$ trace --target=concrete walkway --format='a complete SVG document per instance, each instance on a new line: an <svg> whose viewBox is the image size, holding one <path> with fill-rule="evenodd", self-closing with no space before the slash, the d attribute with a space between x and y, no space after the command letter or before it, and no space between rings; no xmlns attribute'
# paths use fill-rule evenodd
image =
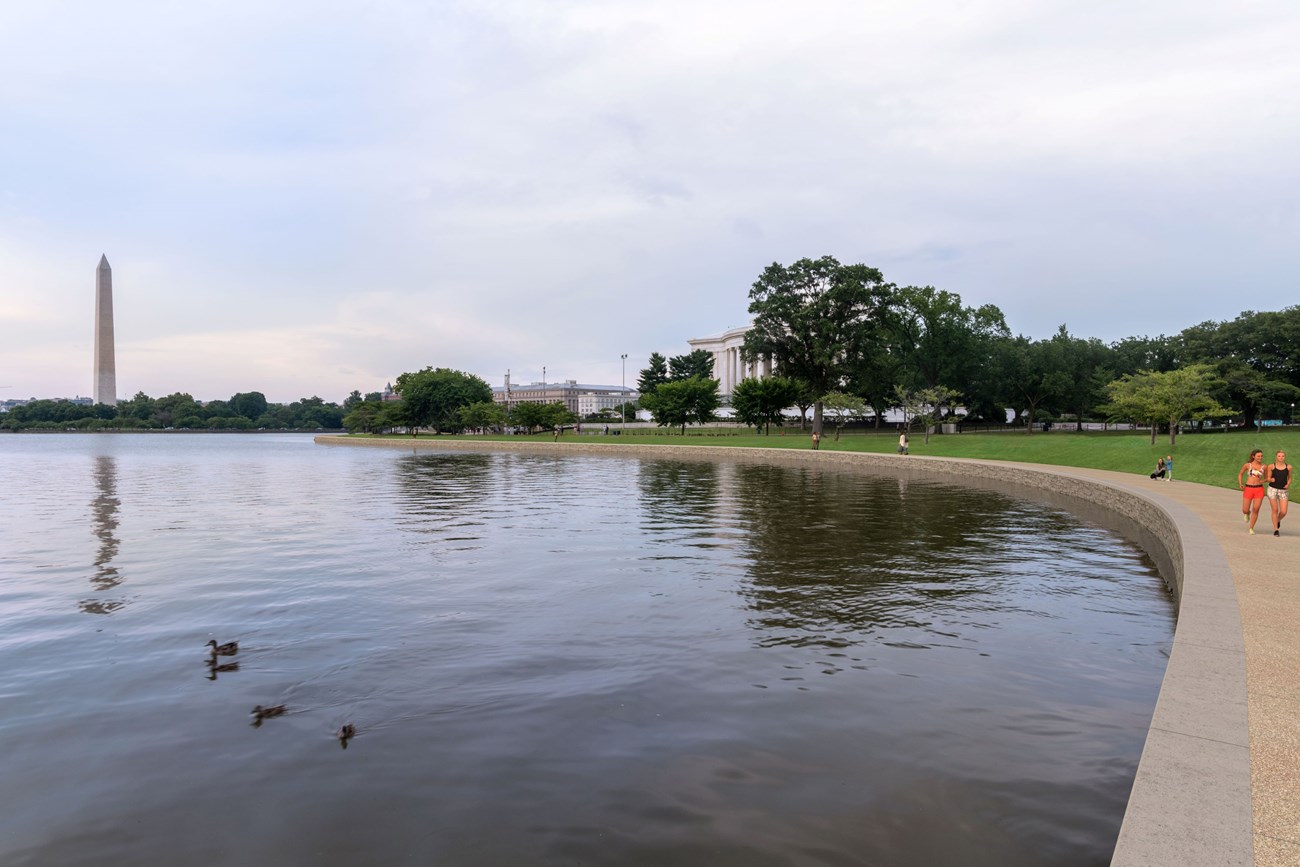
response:
<svg viewBox="0 0 1300 867"><path fill-rule="evenodd" d="M1282 537L1273 537L1268 503L1264 504L1252 536L1241 516L1241 497L1238 491L1176 481L1165 483L1113 473L1076 469L1080 475L1093 476L1112 484L1154 494L1185 506L1202 521L1223 551L1235 588L1244 640L1254 861L1258 867L1296 867L1300 864L1300 516L1292 513L1282 525Z"/></svg>
<svg viewBox="0 0 1300 867"><path fill-rule="evenodd" d="M1252 536L1241 518L1241 496L1236 490L1099 470L965 459L714 446L627 446L599 443L509 443L444 440L382 441L322 436L317 443L441 450L501 450L831 464L965 477L974 481L1023 485L1079 502L1096 504L1147 535L1141 542L1176 588L1180 605L1175 639L1112 863L1118 867L1300 867L1300 511L1288 518L1279 537L1273 537L1267 501Z"/></svg>
<svg viewBox="0 0 1300 867"><path fill-rule="evenodd" d="M1252 811L1253 861L1257 867L1300 867L1300 520L1293 514L1282 524L1282 537L1274 537L1268 503L1263 506L1252 537L1242 519L1242 496L1236 490L1179 482L1157 482L1141 476L1088 469L1059 468L1068 473L1104 482L1171 506L1168 500L1188 509L1211 536L1229 570L1242 626ZM1194 617L1209 612L1232 616L1211 601L1184 598L1179 607L1179 633L1183 628L1184 615ZM1159 708L1148 738L1148 750L1161 737ZM1161 702L1177 673L1172 655ZM1194 675L1204 677L1213 660L1200 658ZM1204 545L1205 539L1183 538L1184 546ZM1179 524L1185 538L1193 528ZM1232 701L1229 695L1219 695L1218 702ZM1210 750L1217 738L1208 736Z"/></svg>

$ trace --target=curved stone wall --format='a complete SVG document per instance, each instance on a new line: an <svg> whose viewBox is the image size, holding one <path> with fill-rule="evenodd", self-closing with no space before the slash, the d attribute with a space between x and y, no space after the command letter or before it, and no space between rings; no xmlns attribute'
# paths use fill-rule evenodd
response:
<svg viewBox="0 0 1300 867"><path fill-rule="evenodd" d="M1178 603L1177 626L1169 660L1112 861L1112 867L1222 867L1253 864L1250 774L1244 643L1234 584L1224 554L1208 528L1191 510L1122 474L1084 469L974 460L777 448L761 449L719 446L623 445L607 442L502 442L444 439L356 439L340 436L319 436L318 444L403 448L415 451L488 450L821 465L900 476L960 478L964 483L1027 494L1069 508L1130 537L1151 556Z"/></svg>

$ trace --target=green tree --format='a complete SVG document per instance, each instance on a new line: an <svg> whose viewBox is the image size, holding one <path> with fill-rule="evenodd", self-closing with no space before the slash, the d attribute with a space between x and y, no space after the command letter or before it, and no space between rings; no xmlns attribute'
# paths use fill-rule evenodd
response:
<svg viewBox="0 0 1300 867"><path fill-rule="evenodd" d="M206 418L207 415L190 394L179 392L157 399L154 403L153 412L153 419L163 427L174 426L175 420L187 416L198 416Z"/></svg>
<svg viewBox="0 0 1300 867"><path fill-rule="evenodd" d="M293 414L287 405L281 404L269 404L267 411L256 420L257 427L265 429L288 429L294 426Z"/></svg>
<svg viewBox="0 0 1300 867"><path fill-rule="evenodd" d="M1227 417L1233 411L1217 403L1213 396L1215 389L1222 385L1209 365L1191 365L1181 369L1164 372L1145 372L1125 375L1106 386L1110 402L1106 409L1112 419L1129 419L1151 423L1151 443L1155 442L1157 423L1167 423L1169 427L1169 445L1174 446L1180 421Z"/></svg>
<svg viewBox="0 0 1300 867"><path fill-rule="evenodd" d="M153 418L155 400L141 391L135 394L131 399L119 402L117 409L119 418L131 418L143 421Z"/></svg>
<svg viewBox="0 0 1300 867"><path fill-rule="evenodd" d="M339 429L343 427L343 416L341 408L336 403L327 403L317 395L288 404L288 414L292 421L287 426L301 430L324 429Z"/></svg>
<svg viewBox="0 0 1300 867"><path fill-rule="evenodd" d="M953 404L959 397L958 391L939 385L920 389L910 390L900 386L895 387L896 401L904 413L905 426L909 427L913 424L918 424L922 427L927 445L934 425L943 416L945 408Z"/></svg>
<svg viewBox="0 0 1300 867"><path fill-rule="evenodd" d="M1177 340L1161 335L1154 338L1146 336L1130 337L1111 344L1115 369L1117 374L1134 373L1145 371L1168 371L1178 366L1178 359L1182 349L1177 345Z"/></svg>
<svg viewBox="0 0 1300 867"><path fill-rule="evenodd" d="M885 283L880 272L863 264L843 265L828 255L817 260L802 259L787 267L775 262L764 270L751 289L749 311L755 322L745 337L743 353L750 360L769 355L775 358L783 375L804 382L812 393L819 396L839 389L862 366L863 361L879 340L896 288ZM820 434L822 427L822 404L818 399L814 403L813 432Z"/></svg>
<svg viewBox="0 0 1300 867"><path fill-rule="evenodd" d="M261 392L254 391L245 393L235 393L228 402L232 414L251 420L257 419L266 412L268 403L265 397Z"/></svg>
<svg viewBox="0 0 1300 867"><path fill-rule="evenodd" d="M214 400L202 405L201 410L201 414L205 419L222 418L232 415L232 411L227 401L221 400Z"/></svg>
<svg viewBox="0 0 1300 867"><path fill-rule="evenodd" d="M1047 341L1034 341L1022 335L997 344L997 356L993 361L996 373L1003 385L1005 401L1015 410L1018 419L1023 417L1026 423L1026 433L1032 435L1036 416L1062 397L1067 387L1066 372L1059 366L1059 357Z"/></svg>
<svg viewBox="0 0 1300 867"><path fill-rule="evenodd" d="M365 400L355 404L351 410L343 418L344 427L350 432L375 433L379 431L382 426L380 422L382 406L379 401L369 402Z"/></svg>
<svg viewBox="0 0 1300 867"><path fill-rule="evenodd" d="M529 434L542 425L546 415L543 404L530 401L516 403L510 407L509 420L512 425L524 428Z"/></svg>
<svg viewBox="0 0 1300 867"><path fill-rule="evenodd" d="M649 358L648 366L640 372L638 380L638 389L642 396L652 394L659 385L669 381L669 377L667 360L661 353L652 352Z"/></svg>
<svg viewBox="0 0 1300 867"><path fill-rule="evenodd" d="M864 399L858 396L841 392L830 392L822 397L824 413L829 415L835 427L835 441L839 440L842 429L848 422L865 416L867 407Z"/></svg>
<svg viewBox="0 0 1300 867"><path fill-rule="evenodd" d="M712 352L702 349L697 349L685 354L672 357L669 361L669 381L678 381L695 377L706 379L713 377L714 360Z"/></svg>
<svg viewBox="0 0 1300 867"><path fill-rule="evenodd" d="M394 431L399 428L406 429L414 438L418 433L418 427L404 402L400 400L393 401L381 401L381 407L376 420L382 430Z"/></svg>
<svg viewBox="0 0 1300 867"><path fill-rule="evenodd" d="M341 408L345 414L350 412L365 401L359 390L354 390L342 401ZM375 401L379 401L378 396Z"/></svg>
<svg viewBox="0 0 1300 867"><path fill-rule="evenodd" d="M683 436L687 423L705 424L713 420L715 412L721 403L718 393L719 380L694 377L684 380L669 382L659 385L651 395L642 395L641 404L653 413L656 423L660 426L680 426Z"/></svg>
<svg viewBox="0 0 1300 867"><path fill-rule="evenodd" d="M462 407L458 411L458 417L462 425L467 428L488 430L496 429L504 425L506 418L505 406L491 401L481 401Z"/></svg>
<svg viewBox="0 0 1300 867"><path fill-rule="evenodd" d="M792 405L798 393L799 385L789 378L773 376L771 377L746 379L737 384L731 395L731 407L739 420L748 425L760 426L770 433L770 423L775 422L781 424L783 411Z"/></svg>
<svg viewBox="0 0 1300 867"><path fill-rule="evenodd" d="M548 403L522 402L514 405L510 412L510 423L523 427L531 433L538 428L552 430L574 422L575 418L561 401Z"/></svg>
<svg viewBox="0 0 1300 867"><path fill-rule="evenodd" d="M577 420L575 414L568 410L562 402L557 401L543 405L543 411L542 428L552 430L574 424Z"/></svg>
<svg viewBox="0 0 1300 867"><path fill-rule="evenodd" d="M1059 405L1076 416L1076 429L1081 431L1084 419L1092 413L1095 407L1106 400L1105 385L1115 378L1114 351L1096 338L1084 339L1071 336L1063 323L1050 340L1048 349L1053 355L1053 365L1061 372Z"/></svg>
<svg viewBox="0 0 1300 867"><path fill-rule="evenodd" d="M613 408L612 413L614 417L621 421L626 420L636 421L636 412L640 407L638 401L629 401Z"/></svg>
<svg viewBox="0 0 1300 867"><path fill-rule="evenodd" d="M491 388L485 381L474 375L451 369L426 367L423 371L402 373L397 379L395 387L416 426L432 427L438 430L453 430L459 423L457 413L460 408L474 403L493 400Z"/></svg>
<svg viewBox="0 0 1300 867"><path fill-rule="evenodd" d="M958 383L965 389L978 380L979 367L987 360L992 341L1011 336L1001 310L992 304L974 308L963 306L959 295L930 287L907 286L897 290L898 305L890 319L889 340L891 350L898 362L905 385L916 387L934 387L944 383Z"/></svg>

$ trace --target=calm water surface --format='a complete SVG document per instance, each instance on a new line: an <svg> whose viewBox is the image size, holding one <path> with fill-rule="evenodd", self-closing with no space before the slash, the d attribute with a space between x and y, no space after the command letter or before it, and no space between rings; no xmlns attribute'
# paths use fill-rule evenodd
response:
<svg viewBox="0 0 1300 867"><path fill-rule="evenodd" d="M521 454L434 454L315 446L308 437L268 435L6 435L0 438L0 854L3 865L123 864L714 865L1105 865L1110 856L1172 639L1173 608L1148 558L1116 534L1049 507L985 491L800 468ZM214 672L203 645L238 639L241 651ZM253 705L286 704L288 715L250 726ZM347 721L359 731L345 750L332 734Z"/></svg>

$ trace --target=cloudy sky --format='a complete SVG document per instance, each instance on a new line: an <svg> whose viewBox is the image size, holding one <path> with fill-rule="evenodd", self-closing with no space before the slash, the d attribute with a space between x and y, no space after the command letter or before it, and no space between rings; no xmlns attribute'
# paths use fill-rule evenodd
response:
<svg viewBox="0 0 1300 867"><path fill-rule="evenodd" d="M1108 341L1300 302L1300 3L1276 2L966 0L962 1L482 0L475 2L44 2L0 3L0 386L0 398L90 394L95 264L104 252L114 268L119 393L188 391L203 400L258 389L274 401L375 390L404 370L448 365L498 383L508 368L515 378L619 383L624 352L630 382L650 351L685 352L687 340L746 322L747 290L766 264L825 254L878 267L896 284L929 284L1002 309L1014 332L1045 338L1059 325Z"/></svg>

